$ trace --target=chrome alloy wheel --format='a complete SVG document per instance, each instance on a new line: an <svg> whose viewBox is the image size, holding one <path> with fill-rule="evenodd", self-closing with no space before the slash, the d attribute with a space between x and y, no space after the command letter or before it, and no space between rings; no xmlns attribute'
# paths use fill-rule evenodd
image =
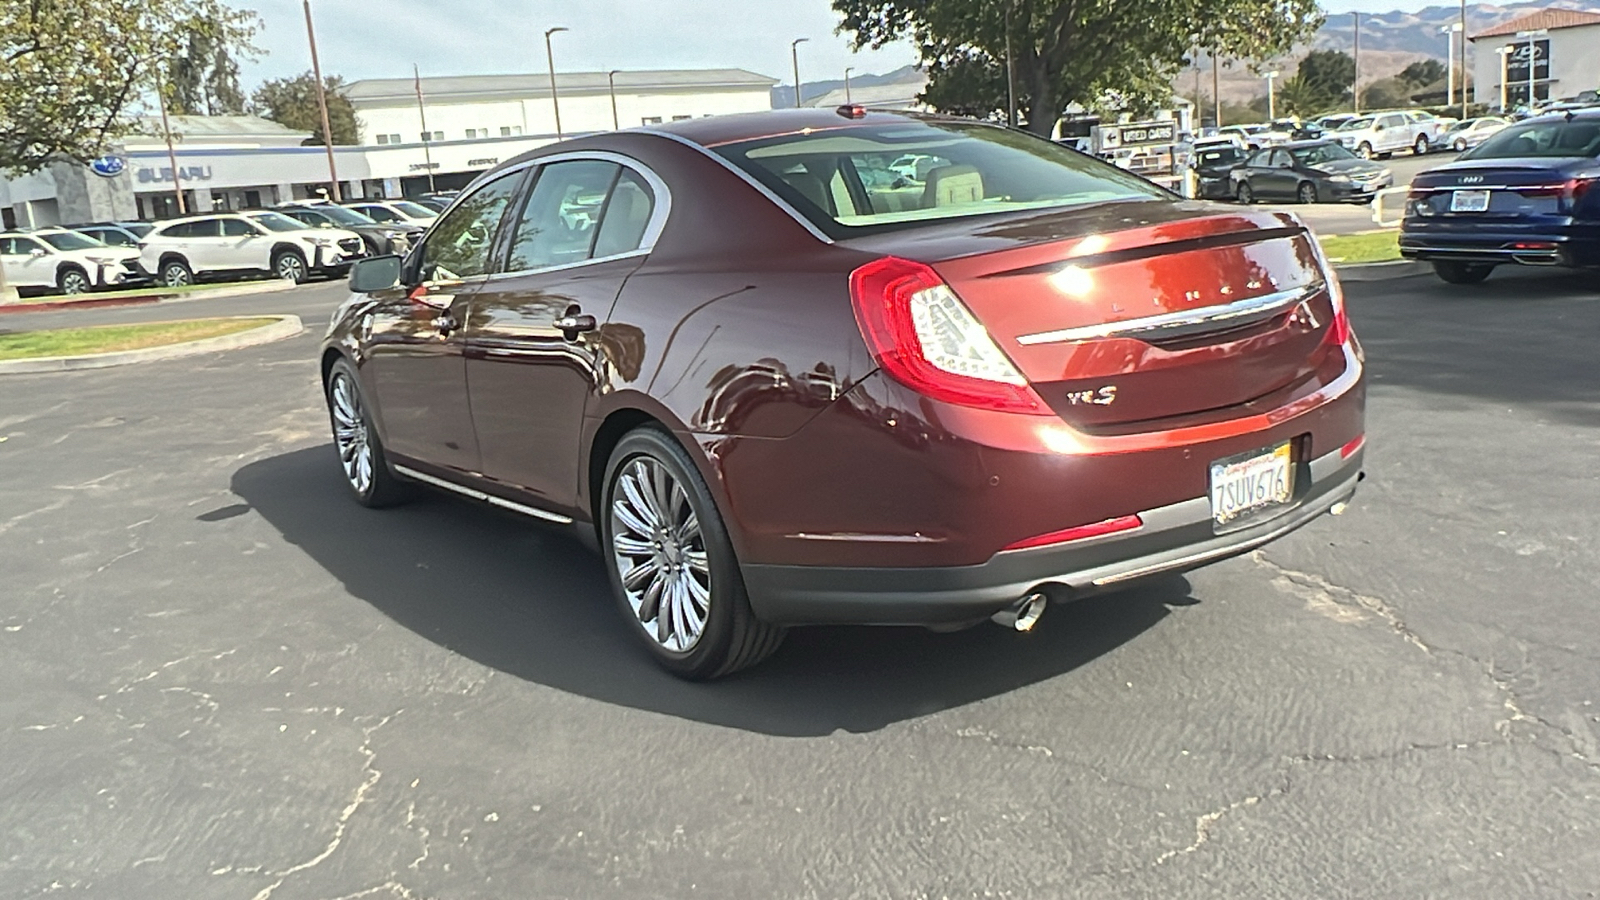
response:
<svg viewBox="0 0 1600 900"><path fill-rule="evenodd" d="M335 442L347 480L358 494L366 495L373 484L373 452L358 390L349 375L343 372L336 372L330 393Z"/></svg>
<svg viewBox="0 0 1600 900"><path fill-rule="evenodd" d="M617 477L610 512L613 556L626 598L645 633L666 650L685 653L698 642L706 626L711 604L711 576L705 540L698 519L683 487L661 462L646 455L629 460Z"/></svg>

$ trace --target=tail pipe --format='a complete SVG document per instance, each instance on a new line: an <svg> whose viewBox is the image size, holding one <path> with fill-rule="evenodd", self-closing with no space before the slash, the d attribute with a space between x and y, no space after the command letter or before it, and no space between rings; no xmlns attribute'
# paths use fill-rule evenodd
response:
<svg viewBox="0 0 1600 900"><path fill-rule="evenodd" d="M992 615L991 620L1004 627L1020 632L1030 632L1042 617L1048 604L1048 598L1044 593L1034 592L1026 595L1006 608Z"/></svg>

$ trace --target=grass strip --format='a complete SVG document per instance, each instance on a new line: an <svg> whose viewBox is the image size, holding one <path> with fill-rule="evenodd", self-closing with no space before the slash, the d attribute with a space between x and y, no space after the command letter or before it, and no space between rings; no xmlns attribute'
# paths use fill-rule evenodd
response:
<svg viewBox="0 0 1600 900"><path fill-rule="evenodd" d="M268 325L277 320L271 317L234 318L228 317L162 322L0 333L0 360L97 354L150 348L233 334Z"/></svg>
<svg viewBox="0 0 1600 900"><path fill-rule="evenodd" d="M1324 251L1331 262L1348 264L1390 261L1401 259L1398 243L1398 231L1394 230L1324 237L1319 239Z"/></svg>

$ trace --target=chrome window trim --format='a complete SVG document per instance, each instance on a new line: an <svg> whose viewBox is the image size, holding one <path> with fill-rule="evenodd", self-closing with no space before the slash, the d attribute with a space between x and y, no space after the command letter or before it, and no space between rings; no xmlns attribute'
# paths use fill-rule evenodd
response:
<svg viewBox="0 0 1600 900"><path fill-rule="evenodd" d="M826 244L834 244L834 240L822 231L785 200L749 174L707 147L676 134L644 127L635 131L675 142L695 150L737 176L788 215L814 237Z"/></svg>
<svg viewBox="0 0 1600 900"><path fill-rule="evenodd" d="M500 272L485 276L485 282L492 282L510 278L517 278L556 272L561 272L603 263L613 262L630 258L647 256L652 250L642 248L630 252L540 268Z"/></svg>
<svg viewBox="0 0 1600 900"><path fill-rule="evenodd" d="M1070 343L1163 331L1184 331L1243 318L1268 315L1301 303L1323 289L1324 282L1319 280L1309 284L1231 303L1100 324L1025 335L1016 339L1018 343L1025 346L1060 343Z"/></svg>

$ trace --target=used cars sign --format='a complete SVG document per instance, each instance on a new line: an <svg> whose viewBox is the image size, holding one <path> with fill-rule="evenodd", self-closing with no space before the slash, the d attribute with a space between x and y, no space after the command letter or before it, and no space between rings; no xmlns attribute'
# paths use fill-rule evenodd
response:
<svg viewBox="0 0 1600 900"><path fill-rule="evenodd" d="M1171 144L1175 142L1176 127L1174 122L1148 122L1113 126L1100 126L1101 146L1108 149L1123 146L1134 146Z"/></svg>

